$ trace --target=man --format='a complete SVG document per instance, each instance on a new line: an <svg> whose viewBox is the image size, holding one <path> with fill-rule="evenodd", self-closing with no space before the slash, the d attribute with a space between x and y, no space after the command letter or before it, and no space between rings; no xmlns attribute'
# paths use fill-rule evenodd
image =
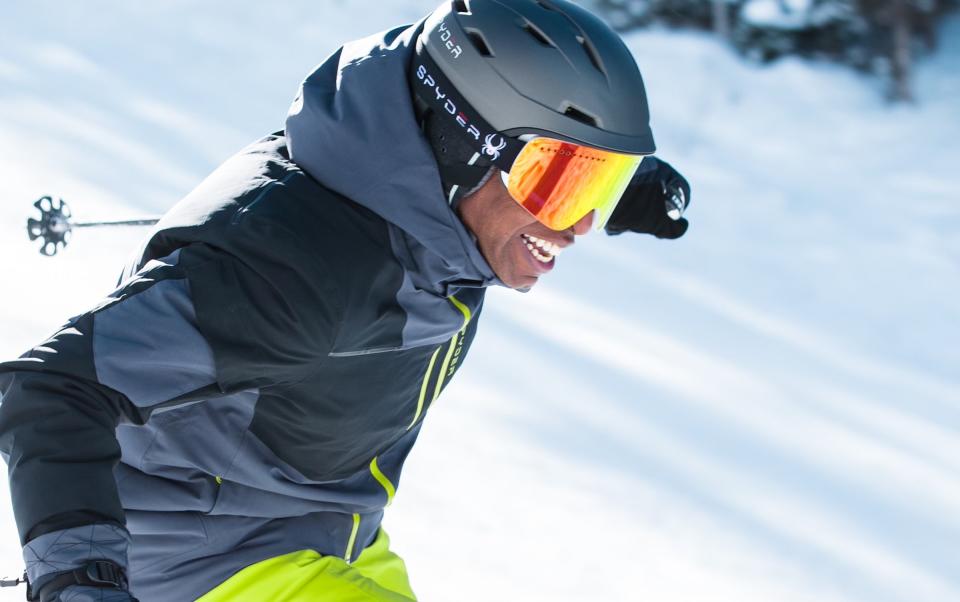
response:
<svg viewBox="0 0 960 602"><path fill-rule="evenodd" d="M526 291L555 266L558 254L593 227L615 233L631 230L676 239L688 226L676 213L686 205L690 189L666 163L640 159L654 151L643 84L635 62L616 34L586 11L564 0L449 0L423 22L344 46L305 80L283 131L253 143L219 168L159 222L109 298L18 359L0 365L0 447L8 460L13 504L24 549L31 599L49 601L322 600L415 600L402 561L390 552L380 518L396 492L401 467L433 402L462 365L477 328L485 288L497 284Z"/></svg>

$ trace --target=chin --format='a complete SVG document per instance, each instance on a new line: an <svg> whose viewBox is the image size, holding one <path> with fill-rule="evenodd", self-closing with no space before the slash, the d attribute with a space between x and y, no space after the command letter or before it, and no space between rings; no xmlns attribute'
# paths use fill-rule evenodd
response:
<svg viewBox="0 0 960 602"><path fill-rule="evenodd" d="M529 276L525 277L519 277L510 281L502 280L510 288L522 292L527 292L532 289L534 285L538 282L538 278L533 276Z"/></svg>

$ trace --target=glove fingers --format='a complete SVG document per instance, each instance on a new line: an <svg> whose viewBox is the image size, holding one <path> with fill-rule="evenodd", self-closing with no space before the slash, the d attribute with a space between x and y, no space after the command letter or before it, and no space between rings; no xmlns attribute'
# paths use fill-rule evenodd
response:
<svg viewBox="0 0 960 602"><path fill-rule="evenodd" d="M655 234L656 237L662 239L677 239L684 235L689 226L689 222L684 218L675 221L671 221L659 229Z"/></svg>

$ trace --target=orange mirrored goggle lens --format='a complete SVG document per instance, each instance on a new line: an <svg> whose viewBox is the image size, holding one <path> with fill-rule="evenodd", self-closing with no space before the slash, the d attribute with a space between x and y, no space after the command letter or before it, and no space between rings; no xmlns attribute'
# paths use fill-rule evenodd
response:
<svg viewBox="0 0 960 602"><path fill-rule="evenodd" d="M510 172L502 175L510 195L542 223L554 230L564 230L571 227L591 211L595 209L594 226L598 231L603 228L643 159L642 155L626 155L547 138L535 138L526 144L512 165Z"/></svg>

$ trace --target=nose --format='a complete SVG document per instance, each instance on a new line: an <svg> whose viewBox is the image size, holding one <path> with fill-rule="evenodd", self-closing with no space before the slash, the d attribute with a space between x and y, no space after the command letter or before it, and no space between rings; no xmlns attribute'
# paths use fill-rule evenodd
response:
<svg viewBox="0 0 960 602"><path fill-rule="evenodd" d="M595 211L592 210L578 221L570 228L575 235L580 236L587 234L592 227L595 215Z"/></svg>

